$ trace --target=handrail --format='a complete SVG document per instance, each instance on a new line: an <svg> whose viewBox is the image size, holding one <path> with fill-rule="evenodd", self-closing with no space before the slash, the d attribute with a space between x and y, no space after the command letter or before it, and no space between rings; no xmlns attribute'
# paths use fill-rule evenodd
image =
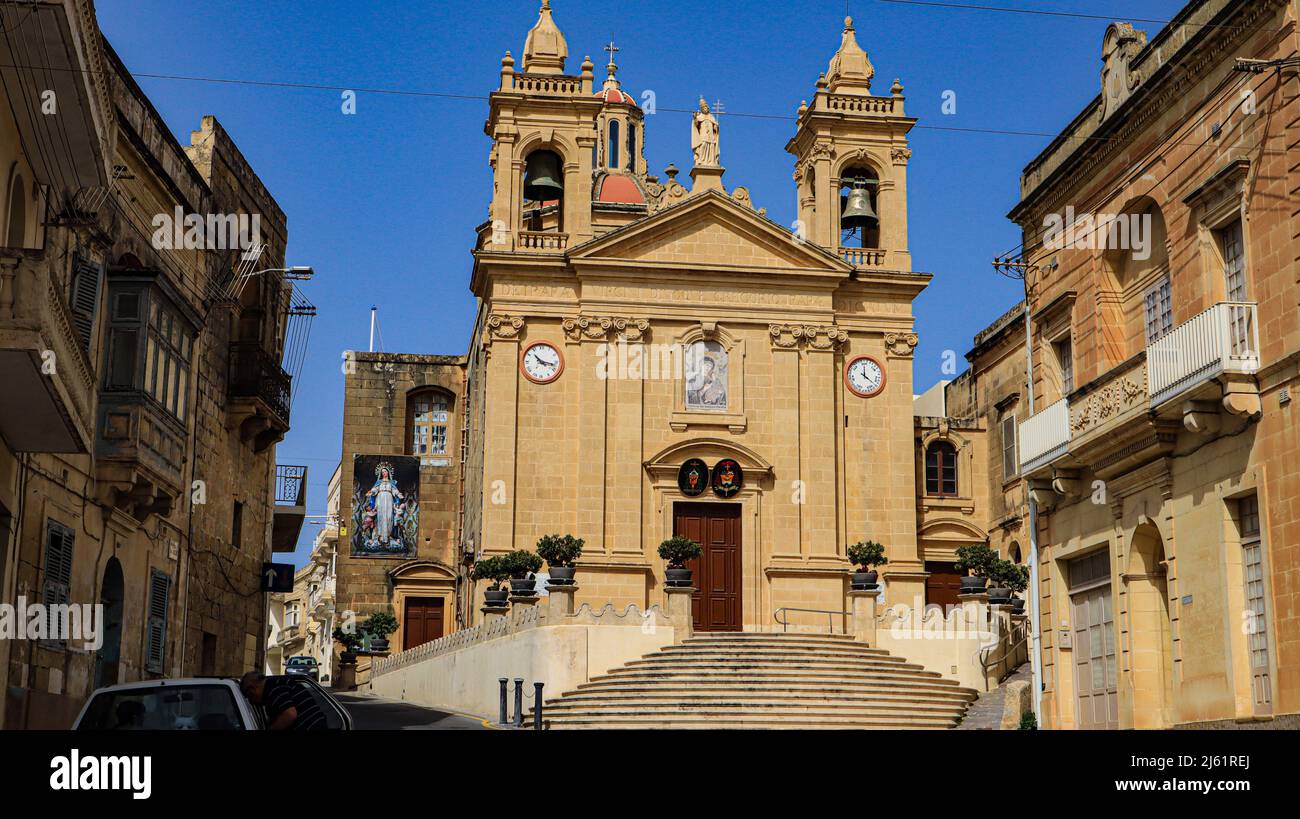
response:
<svg viewBox="0 0 1300 819"><path fill-rule="evenodd" d="M1002 663L1011 656L1023 645L1027 642L1029 636L1027 621L1013 624L1012 629L1012 639L1000 656L996 659L992 659L988 656L993 650L993 646L982 649L980 661L983 669L986 673L992 668Z"/></svg>
<svg viewBox="0 0 1300 819"><path fill-rule="evenodd" d="M834 626L833 619L834 615L851 616L851 612L843 611L811 609L788 607L780 607L774 613L774 621L783 626L783 632L786 632L789 624L787 619L783 619L782 614L788 612L800 612L826 614L828 617L828 625L829 633L834 634Z"/></svg>

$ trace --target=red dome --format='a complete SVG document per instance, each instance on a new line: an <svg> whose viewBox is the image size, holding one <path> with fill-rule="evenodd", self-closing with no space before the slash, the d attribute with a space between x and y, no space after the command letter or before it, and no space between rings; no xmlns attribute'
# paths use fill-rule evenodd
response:
<svg viewBox="0 0 1300 819"><path fill-rule="evenodd" d="M607 103L617 103L626 104L637 108L637 104L632 96L618 88L602 88L595 92L594 96Z"/></svg>
<svg viewBox="0 0 1300 819"><path fill-rule="evenodd" d="M645 200L640 190L632 179L622 175L608 174L603 178L597 201L606 202L638 204L644 204Z"/></svg>

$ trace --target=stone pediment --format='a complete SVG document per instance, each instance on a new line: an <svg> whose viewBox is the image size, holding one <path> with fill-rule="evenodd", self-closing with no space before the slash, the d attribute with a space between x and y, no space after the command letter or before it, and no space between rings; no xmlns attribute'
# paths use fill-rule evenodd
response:
<svg viewBox="0 0 1300 819"><path fill-rule="evenodd" d="M576 265L600 262L629 263L745 271L768 270L847 277L853 268L838 257L813 244L796 239L794 235L721 193L710 191L696 195L646 218L611 232L572 249L568 258Z"/></svg>

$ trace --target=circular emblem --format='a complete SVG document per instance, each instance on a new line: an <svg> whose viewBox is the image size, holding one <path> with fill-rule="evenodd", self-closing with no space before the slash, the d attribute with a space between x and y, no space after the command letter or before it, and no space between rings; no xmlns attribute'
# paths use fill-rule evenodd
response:
<svg viewBox="0 0 1300 819"><path fill-rule="evenodd" d="M520 353L520 366L524 376L534 383L541 384L549 383L559 377L564 367L563 357L558 348L548 342L537 341L525 347Z"/></svg>
<svg viewBox="0 0 1300 819"><path fill-rule="evenodd" d="M875 358L864 355L853 359L846 365L844 377L845 383L851 392L860 397L872 397L883 390L885 383L885 370Z"/></svg>
<svg viewBox="0 0 1300 819"><path fill-rule="evenodd" d="M712 474L712 489L717 496L724 498L730 498L739 492L743 485L743 472L739 464L734 459L723 459L714 466Z"/></svg>
<svg viewBox="0 0 1300 819"><path fill-rule="evenodd" d="M703 493L709 484L709 471L706 463L698 458L691 458L684 462L679 469L678 480L679 490L685 495L691 497L697 496Z"/></svg>

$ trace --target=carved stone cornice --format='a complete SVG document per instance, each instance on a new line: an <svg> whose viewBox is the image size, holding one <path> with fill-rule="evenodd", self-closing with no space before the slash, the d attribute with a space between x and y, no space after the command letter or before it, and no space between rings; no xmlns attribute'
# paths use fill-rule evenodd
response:
<svg viewBox="0 0 1300 819"><path fill-rule="evenodd" d="M489 315L485 321L485 342L496 340L508 340L517 338L525 325L523 317L494 313Z"/></svg>
<svg viewBox="0 0 1300 819"><path fill-rule="evenodd" d="M1108 420L1137 407L1144 407L1147 399L1147 382L1145 362L1139 362L1131 371L1115 379L1076 404L1070 405L1070 428L1075 433L1074 437L1100 426Z"/></svg>
<svg viewBox="0 0 1300 819"><path fill-rule="evenodd" d="M913 332L904 333L896 332L889 332L884 335L885 344L889 355L896 357L910 357L919 341L918 335Z"/></svg>
<svg viewBox="0 0 1300 819"><path fill-rule="evenodd" d="M835 325L771 324L769 330L773 347L780 349L796 349L802 346L813 351L838 351L848 340L848 333Z"/></svg>
<svg viewBox="0 0 1300 819"><path fill-rule="evenodd" d="M600 341L607 340L611 334L624 337L629 342L641 341L650 328L649 320L624 317L603 317L579 316L565 319L561 324L567 337L575 341L587 340Z"/></svg>

